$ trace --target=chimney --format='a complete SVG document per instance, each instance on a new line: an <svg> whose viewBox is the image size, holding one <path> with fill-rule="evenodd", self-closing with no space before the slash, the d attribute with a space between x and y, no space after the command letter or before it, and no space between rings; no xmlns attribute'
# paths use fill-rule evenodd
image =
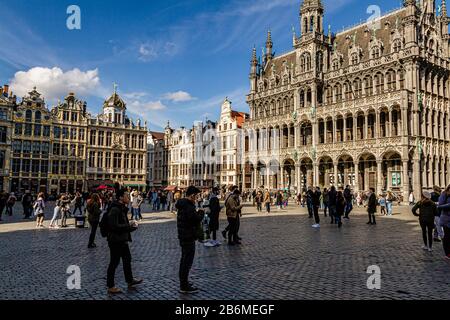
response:
<svg viewBox="0 0 450 320"><path fill-rule="evenodd" d="M9 86L5 84L3 90L5 96L8 96L9 90Z"/></svg>

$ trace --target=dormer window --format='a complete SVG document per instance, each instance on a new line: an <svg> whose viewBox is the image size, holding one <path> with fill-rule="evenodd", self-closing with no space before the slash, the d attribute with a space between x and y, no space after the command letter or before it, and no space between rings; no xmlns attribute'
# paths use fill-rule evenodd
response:
<svg viewBox="0 0 450 320"><path fill-rule="evenodd" d="M374 59L378 59L380 56L380 48L376 46L376 48L375 46L372 50L372 58Z"/></svg>
<svg viewBox="0 0 450 320"><path fill-rule="evenodd" d="M332 67L333 71L337 71L340 67L339 61L338 59L334 59L332 63Z"/></svg>
<svg viewBox="0 0 450 320"><path fill-rule="evenodd" d="M353 65L357 65L359 62L359 58L357 53L353 53L351 56L351 64Z"/></svg>
<svg viewBox="0 0 450 320"><path fill-rule="evenodd" d="M393 45L393 52L396 53L400 52L401 48L401 42L398 40L394 42Z"/></svg>

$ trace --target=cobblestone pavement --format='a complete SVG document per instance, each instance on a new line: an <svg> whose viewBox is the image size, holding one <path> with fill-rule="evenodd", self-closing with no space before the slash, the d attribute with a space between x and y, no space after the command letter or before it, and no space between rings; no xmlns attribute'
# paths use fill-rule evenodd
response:
<svg viewBox="0 0 450 320"><path fill-rule="evenodd" d="M87 249L89 229L35 230L34 223L7 217L0 227L0 240L2 247L0 254L0 299L75 299L90 300L121 299L125 300L184 299L277 299L283 300L308 299L450 299L450 264L443 260L442 245L436 242L433 253L424 252L421 248L421 235L417 221L406 207L396 207L394 217L378 217L378 226L366 226L367 219L363 208L356 209L351 218L340 230L325 219L320 230L311 228L312 221L308 217L304 208L293 207L285 211L274 210L271 215L259 214L251 207L246 207L240 232L244 245L233 247L223 245L217 248L206 248L199 243L192 273L192 279L201 290L198 294L186 297L179 294L177 277L180 251L176 237L175 216L169 212L144 214L145 221L133 235L134 240L131 245L134 275L144 278L145 282L135 290L112 298L106 294L105 282L109 253L106 241L98 235L96 249ZM81 290L68 290L66 284L69 275L65 273L69 264L81 267ZM366 272L369 265L378 265L381 269L381 290L368 290L366 284L369 276ZM120 266L115 276L119 287L126 288L122 270ZM221 220L221 229L226 222Z"/></svg>

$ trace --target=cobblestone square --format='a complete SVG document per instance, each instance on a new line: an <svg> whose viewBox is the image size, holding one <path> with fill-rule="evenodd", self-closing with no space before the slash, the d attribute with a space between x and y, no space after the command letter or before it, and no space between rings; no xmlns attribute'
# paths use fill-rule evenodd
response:
<svg viewBox="0 0 450 320"><path fill-rule="evenodd" d="M379 217L377 226L367 226L364 208L356 208L351 218L340 230L321 215L322 227L318 230L313 229L305 209L294 206L282 211L274 210L270 215L255 212L254 208L247 206L244 211L240 234L243 239L243 246L228 247L226 243L216 248L207 248L199 243L191 275L194 282L201 290L198 294L186 297L178 293L178 267L180 251L177 243L175 215L167 212L144 214L145 220L133 237L131 248L133 259L133 269L135 276L144 278L145 282L134 291L117 296L113 299L139 300L191 299L234 300L246 299L305 300L365 299L369 300L388 299L450 299L450 264L442 259L443 253L441 244L436 242L433 253L425 252L420 248L422 244L419 224L407 207L395 207L394 217ZM64 299L97 300L111 299L106 293L106 270L109 259L109 251L106 241L98 234L96 249L90 250L86 247L90 229L75 229L72 224L69 229L51 230L47 229L35 230L33 222L6 219L0 226L0 240L3 246L0 256L0 299ZM67 267L75 264L81 268L81 290L67 290ZM381 290L367 290L367 267L377 265L381 270ZM121 266L115 275L118 286L126 289ZM221 230L225 227L227 221L221 219Z"/></svg>

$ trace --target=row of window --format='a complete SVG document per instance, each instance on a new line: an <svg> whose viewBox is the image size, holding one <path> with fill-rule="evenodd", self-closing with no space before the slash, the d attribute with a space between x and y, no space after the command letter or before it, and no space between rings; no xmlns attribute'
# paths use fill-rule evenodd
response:
<svg viewBox="0 0 450 320"><path fill-rule="evenodd" d="M16 140L12 142L12 149L14 154L19 154L23 152L25 154L31 154L31 153L39 155L40 154L44 156L48 155L50 151L50 143L48 142L30 141L26 141Z"/></svg>
<svg viewBox="0 0 450 320"><path fill-rule="evenodd" d="M144 156L140 155L125 153L126 154L119 153L103 152L99 152L91 151L89 154L89 167L94 168L113 168L117 169L121 168L132 169L140 169L144 168Z"/></svg>
<svg viewBox="0 0 450 320"><path fill-rule="evenodd" d="M107 131L105 135L105 131L98 131L94 130L90 132L90 145L105 146L105 141L107 146L112 146L112 132ZM143 135L129 134L125 134L124 141L116 141L126 144L124 145L133 149L139 148L140 149L146 149L145 140L145 136Z"/></svg>
<svg viewBox="0 0 450 320"><path fill-rule="evenodd" d="M16 123L14 129L14 134L17 135L21 135L39 137L50 137L50 126L45 125L43 126L39 124L28 124Z"/></svg>
<svg viewBox="0 0 450 320"><path fill-rule="evenodd" d="M67 139L83 141L85 140L85 129L79 128L74 128L62 127L55 126L53 129L54 138L57 139Z"/></svg>
<svg viewBox="0 0 450 320"><path fill-rule="evenodd" d="M70 161L62 160L64 161L55 160L51 161L47 160L41 160L19 159L12 159L11 164L12 173L17 176L21 171L23 175L24 174L29 173L36 174L41 173L41 175L51 173L57 175L84 175L84 161ZM49 163L51 163L51 172L49 172Z"/></svg>

